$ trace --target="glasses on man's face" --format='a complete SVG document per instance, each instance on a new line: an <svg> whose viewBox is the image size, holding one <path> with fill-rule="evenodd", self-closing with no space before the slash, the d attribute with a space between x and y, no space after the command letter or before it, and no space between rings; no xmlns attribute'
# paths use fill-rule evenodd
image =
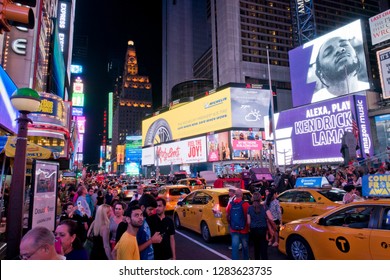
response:
<svg viewBox="0 0 390 280"><path fill-rule="evenodd" d="M31 253L28 253L19 255L19 259L24 260L28 260L36 254L42 247L41 245L40 247L39 247Z"/></svg>

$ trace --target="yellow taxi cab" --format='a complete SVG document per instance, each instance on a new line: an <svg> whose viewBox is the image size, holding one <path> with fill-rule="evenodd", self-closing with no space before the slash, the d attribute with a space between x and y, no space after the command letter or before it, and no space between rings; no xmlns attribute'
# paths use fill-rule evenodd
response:
<svg viewBox="0 0 390 280"><path fill-rule="evenodd" d="M333 188L325 181L320 177L305 177L297 179L296 187L283 192L277 196L278 198L282 212L282 221L286 223L297 219L319 215L339 206L342 205L343 197L346 192L344 190Z"/></svg>
<svg viewBox="0 0 390 280"><path fill-rule="evenodd" d="M298 260L325 259L355 259L359 260L368 259L383 259L390 260L390 199L371 199L345 204L316 217L305 218L288 223L282 226L279 233L279 251L288 256L289 258Z"/></svg>
<svg viewBox="0 0 390 280"><path fill-rule="evenodd" d="M187 179L182 179L177 181L177 184L181 185L185 185L189 187L191 190L192 191L199 189L203 189L205 186L201 180L197 178L185 178Z"/></svg>
<svg viewBox="0 0 390 280"><path fill-rule="evenodd" d="M173 216L174 222L176 228L184 227L199 233L206 242L210 242L213 237L228 235L230 234L226 214L226 209L229 199L228 188L219 188L217 189L205 189L193 191L177 204L174 210ZM249 191L243 190L243 199L249 201L251 198L251 194Z"/></svg>
<svg viewBox="0 0 390 280"><path fill-rule="evenodd" d="M170 211L174 210L175 206L176 206L177 202L184 198L185 196L191 192L191 190L188 186L182 185L163 185L165 186L161 186L158 193L158 197L161 197L165 199L166 203L166 207L165 211Z"/></svg>

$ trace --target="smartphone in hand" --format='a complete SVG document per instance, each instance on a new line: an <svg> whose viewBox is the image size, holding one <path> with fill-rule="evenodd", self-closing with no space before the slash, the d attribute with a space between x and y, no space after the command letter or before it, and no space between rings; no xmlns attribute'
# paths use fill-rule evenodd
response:
<svg viewBox="0 0 390 280"><path fill-rule="evenodd" d="M61 238L57 236L55 239L55 249L58 254L62 254L62 245Z"/></svg>

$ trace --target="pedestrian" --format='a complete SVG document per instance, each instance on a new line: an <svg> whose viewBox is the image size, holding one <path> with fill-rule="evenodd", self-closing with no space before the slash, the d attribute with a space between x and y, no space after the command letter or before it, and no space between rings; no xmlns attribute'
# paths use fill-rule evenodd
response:
<svg viewBox="0 0 390 280"><path fill-rule="evenodd" d="M126 204L122 202L116 201L113 206L113 213L114 213L110 218L110 226L109 224L110 232L110 245L112 249L115 247L117 230L119 224L124 221L124 212L126 208Z"/></svg>
<svg viewBox="0 0 390 280"><path fill-rule="evenodd" d="M138 205L132 206L127 208L124 214L127 224L127 230L122 235L120 239L116 245L112 253L113 259L120 260L140 260L140 256L138 244L136 238L137 233L139 229L142 225L144 219L142 211Z"/></svg>
<svg viewBox="0 0 390 280"><path fill-rule="evenodd" d="M55 234L56 238L59 238L64 255L66 258L66 260L88 260L89 258L87 251L83 247L79 236L77 231L78 227L77 222L69 219L63 221L56 227Z"/></svg>
<svg viewBox="0 0 390 280"><path fill-rule="evenodd" d="M171 218L165 216L166 201L162 198L157 198L156 201L157 203L156 214L150 216L147 220L150 227L152 237L157 231L162 237L161 243L154 243L153 245L155 260L166 260L171 259L176 260L176 252L175 235L175 231L174 224Z"/></svg>
<svg viewBox="0 0 390 280"><path fill-rule="evenodd" d="M64 256L57 253L55 247L55 237L52 231L51 231L45 227L38 226L33 228L26 233L23 237L20 244L20 259L25 260L63 260L67 259Z"/></svg>
<svg viewBox="0 0 390 280"><path fill-rule="evenodd" d="M157 207L157 203L155 198L149 194L143 194L142 198L139 201L139 205L144 215L144 220L143 224L137 233L137 242L139 247L140 253L140 260L154 260L154 253L153 244L161 243L162 239L160 232L155 232L152 237L151 231L146 218L151 216L155 214L155 211Z"/></svg>
<svg viewBox="0 0 390 280"><path fill-rule="evenodd" d="M267 236L266 238L267 232L267 219L266 215L269 210L266 210L265 206L261 204L261 194L258 192L254 192L252 198L252 205L248 209L247 220L250 230L250 237L253 242L254 246L254 260L268 260L268 253Z"/></svg>
<svg viewBox="0 0 390 280"><path fill-rule="evenodd" d="M92 236L93 245L90 257L91 260L108 260L112 259L110 243L110 235L109 237L110 232L109 230L110 218L112 214L112 209L110 205L102 204L97 210L95 219L92 224L88 232L88 236Z"/></svg>
<svg viewBox="0 0 390 280"><path fill-rule="evenodd" d="M142 197L145 185L143 184L139 184L137 187L137 191L133 196L131 200L131 201L138 200Z"/></svg>
<svg viewBox="0 0 390 280"><path fill-rule="evenodd" d="M275 247L279 246L278 245L278 232L279 232L282 221L282 216L280 204L278 198L277 200L278 194L275 189L270 189L268 194L266 198L266 203L265 203L267 208L270 212L272 214L273 220L276 226L276 230L274 235L272 239L270 240L268 245Z"/></svg>
<svg viewBox="0 0 390 280"><path fill-rule="evenodd" d="M239 244L242 243L242 257L245 261L249 259L249 250L248 246L249 236L249 227L247 221L247 216L249 205L248 201L243 201L243 194L242 190L237 188L235 192L235 198L232 202L227 205L226 210L227 215L229 223L230 230L232 241L232 259L237 260L239 259Z"/></svg>

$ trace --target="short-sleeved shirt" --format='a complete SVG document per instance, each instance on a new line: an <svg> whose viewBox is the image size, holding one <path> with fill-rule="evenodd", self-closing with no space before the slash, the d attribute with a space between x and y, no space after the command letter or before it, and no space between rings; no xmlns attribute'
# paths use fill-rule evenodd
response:
<svg viewBox="0 0 390 280"><path fill-rule="evenodd" d="M146 220L145 218L143 224L138 231L136 236L138 244L143 244L148 241L151 237L151 233L150 228ZM143 260L154 260L154 253L153 246L151 243L150 245L140 252L140 259Z"/></svg>
<svg viewBox="0 0 390 280"><path fill-rule="evenodd" d="M262 205L260 205L260 212L258 213L257 214L253 205L250 205L248 209L248 214L250 217L251 222L250 226L249 224L250 228L254 228L267 229L266 212L266 210L264 206Z"/></svg>
<svg viewBox="0 0 390 280"><path fill-rule="evenodd" d="M173 256L171 248L170 239L171 235L175 235L175 230L173 222L171 218L165 217L161 220L156 214L149 217L147 221L150 227L152 237L156 231L161 233L163 237L161 243L157 243L153 244L154 254L154 260L164 260L171 259Z"/></svg>
<svg viewBox="0 0 390 280"><path fill-rule="evenodd" d="M115 248L117 251L117 260L140 260L140 256L138 244L135 236L132 235L127 232L125 232L122 236L119 241L116 245Z"/></svg>

